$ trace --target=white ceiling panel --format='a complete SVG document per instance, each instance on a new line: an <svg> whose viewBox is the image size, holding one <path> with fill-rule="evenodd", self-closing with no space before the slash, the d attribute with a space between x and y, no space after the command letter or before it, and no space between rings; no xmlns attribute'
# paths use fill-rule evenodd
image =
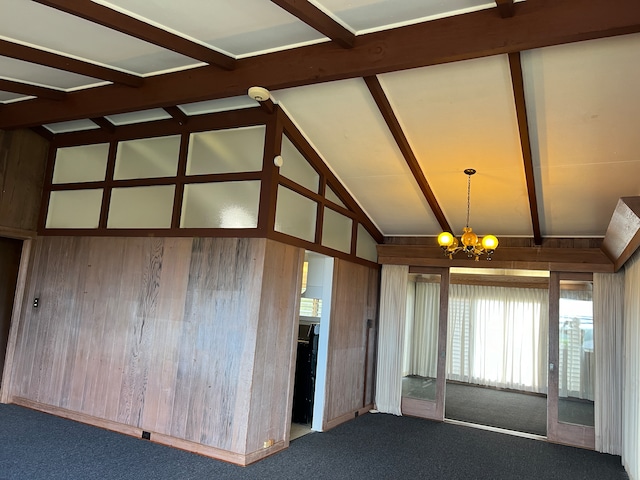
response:
<svg viewBox="0 0 640 480"><path fill-rule="evenodd" d="M150 110L145 110L120 114L105 116L113 125L125 125L172 118L170 114L163 109L148 109Z"/></svg>
<svg viewBox="0 0 640 480"><path fill-rule="evenodd" d="M467 168L475 168L478 173L471 178L471 206L470 225L478 234L493 233L516 236L532 234L528 197L507 56L495 56L485 58L381 75L380 80L438 202L456 233L461 232L466 223L467 176L462 172Z"/></svg>
<svg viewBox="0 0 640 480"><path fill-rule="evenodd" d="M55 134L62 133L78 131L83 131L96 129L101 128L96 124L88 119L84 119L80 120L77 120L44 125L48 130Z"/></svg>
<svg viewBox="0 0 640 480"><path fill-rule="evenodd" d="M219 112L235 110L245 108L256 107L259 103L247 96L241 96L239 97L231 97L222 99L212 100L181 105L178 106L186 115L195 115Z"/></svg>
<svg viewBox="0 0 640 480"><path fill-rule="evenodd" d="M488 2L484 0L438 0L434 1L416 0L354 0L347 2L343 0L309 0L323 11L329 13L358 34L363 34L399 26L446 17L478 10L495 7L495 2Z"/></svg>
<svg viewBox="0 0 640 480"><path fill-rule="evenodd" d="M237 57L278 50L292 46L313 43L326 40L324 36L297 19L271 2L262 0L250 0L218 2L203 0L184 0L180 2L168 2L161 0L114 0L97 2L111 7L131 13L153 24L160 25L196 41L214 47L218 50Z"/></svg>
<svg viewBox="0 0 640 480"><path fill-rule="evenodd" d="M0 32L2 37L8 37L28 45L41 47L53 52L86 60L141 75L179 69L200 64L197 61L130 36L31 1L17 0L2 0L2 15L0 15ZM43 83L49 83L46 76Z"/></svg>
<svg viewBox="0 0 640 480"><path fill-rule="evenodd" d="M15 101L19 101L26 100L34 97L31 97L19 94L8 92L0 91L0 102L6 103Z"/></svg>
<svg viewBox="0 0 640 480"><path fill-rule="evenodd" d="M35 85L67 90L89 87L109 83L97 79L27 62L6 57L0 56L0 71L3 77L13 80L29 83Z"/></svg>
<svg viewBox="0 0 640 480"><path fill-rule="evenodd" d="M274 92L274 97L288 112L330 167L382 231L388 235L399 235L420 225L423 233L438 229L437 224L391 134L365 84L361 79L328 83ZM409 218L414 220L401 225L400 217ZM398 208L403 208L402 214L398 213Z"/></svg>
<svg viewBox="0 0 640 480"><path fill-rule="evenodd" d="M534 163L541 173L536 177L541 215L543 235L551 236L588 235L603 235L618 197L638 194L640 153L640 136L637 129L640 124L640 35L636 34L529 51L523 54L523 65Z"/></svg>

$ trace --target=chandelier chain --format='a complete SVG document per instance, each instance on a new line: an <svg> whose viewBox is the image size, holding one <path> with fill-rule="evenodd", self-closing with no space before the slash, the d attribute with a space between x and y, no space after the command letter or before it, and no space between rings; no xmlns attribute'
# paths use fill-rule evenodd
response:
<svg viewBox="0 0 640 480"><path fill-rule="evenodd" d="M468 174L468 182L467 201L467 210L466 227L469 227L470 211L470 186L471 176L472 175Z"/></svg>

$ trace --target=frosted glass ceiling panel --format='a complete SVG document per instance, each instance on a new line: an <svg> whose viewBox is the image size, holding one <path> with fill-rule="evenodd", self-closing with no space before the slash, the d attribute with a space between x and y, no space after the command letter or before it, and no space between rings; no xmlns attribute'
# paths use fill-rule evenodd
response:
<svg viewBox="0 0 640 480"><path fill-rule="evenodd" d="M46 228L98 228L103 193L102 189L92 189L90 190L81 190L55 191L51 192L46 223Z"/></svg>
<svg viewBox="0 0 640 480"><path fill-rule="evenodd" d="M324 36L271 2L260 0L250 0L218 2L192 2L188 5L189 15L184 14L185 4L181 2L169 2L162 0L114 0L110 2L100 1L100 3L133 13L171 30L178 31L190 38L209 45L234 56L244 56L261 52L279 50L287 46L305 44L326 40Z"/></svg>
<svg viewBox="0 0 640 480"><path fill-rule="evenodd" d="M79 131L96 129L100 128L99 126L90 120L86 119L81 120L77 120L44 125L48 130L55 134L75 131Z"/></svg>
<svg viewBox="0 0 640 480"><path fill-rule="evenodd" d="M107 119L116 126L166 119L171 118L171 115L167 113L164 109L159 108L126 113L106 116Z"/></svg>
<svg viewBox="0 0 640 480"><path fill-rule="evenodd" d="M100 181L104 181L109 150L109 143L86 145L74 147L59 148L56 152L55 165L52 182L55 184L62 183L72 183L81 182Z"/></svg>
<svg viewBox="0 0 640 480"><path fill-rule="evenodd" d="M258 106L258 102L247 96L242 96L192 103L178 106L186 115L195 115L218 112Z"/></svg>
<svg viewBox="0 0 640 480"><path fill-rule="evenodd" d="M35 97L25 96L26 95L10 92L0 91L0 102L10 102L22 100L26 100Z"/></svg>
<svg viewBox="0 0 640 480"><path fill-rule="evenodd" d="M49 87L65 90L110 83L102 80L67 72L52 68L10 58L0 56L0 70L5 78L28 83L35 85Z"/></svg>
<svg viewBox="0 0 640 480"><path fill-rule="evenodd" d="M126 188L114 188L112 191L107 224L107 228L170 228L173 208L175 186L170 184L165 186L136 187Z"/></svg>
<svg viewBox="0 0 640 480"><path fill-rule="evenodd" d="M114 179L118 180L123 179L165 177L171 177L176 176L180 144L180 135L164 137L151 138L120 142L117 149Z"/></svg>
<svg viewBox="0 0 640 480"><path fill-rule="evenodd" d="M483 0L354 0L347 2L343 0L309 0L324 11L329 13L351 28L359 33L363 33L403 25L461 14L484 9L497 7L495 3Z"/></svg>
<svg viewBox="0 0 640 480"><path fill-rule="evenodd" d="M55 52L96 62L141 75L189 66L199 63L194 60L152 44L60 11L37 3L20 0L2 0L2 15L0 15L0 31L2 35L31 45L44 47Z"/></svg>

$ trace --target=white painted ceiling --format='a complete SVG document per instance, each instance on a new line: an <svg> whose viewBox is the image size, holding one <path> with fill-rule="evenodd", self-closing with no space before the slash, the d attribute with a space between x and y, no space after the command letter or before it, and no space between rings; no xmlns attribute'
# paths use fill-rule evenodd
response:
<svg viewBox="0 0 640 480"><path fill-rule="evenodd" d="M640 194L640 33L624 35L522 51L521 57L540 229L543 237L603 237L618 198ZM480 235L533 237L532 220L508 57L504 54L376 75L387 97L437 201L454 232L459 234L466 220L467 167L479 171L472 179L470 223ZM271 91L273 97L299 128L385 236L435 236L442 228L419 187L362 77ZM101 0L97 2L240 60L331 40L268 0L181 0ZM147 77L201 67L202 62L35 2L24 0L1 0L0 40L6 40ZM477 0L314 0L310 2L357 36L495 7L496 3ZM109 82L0 55L0 78L72 92L98 87ZM245 96L179 105L187 115L255 106L255 101ZM168 117L163 109L138 112L113 112L105 118L117 125ZM99 127L87 118L45 125L51 132L58 133ZM30 104L32 97L0 90L0 104Z"/></svg>

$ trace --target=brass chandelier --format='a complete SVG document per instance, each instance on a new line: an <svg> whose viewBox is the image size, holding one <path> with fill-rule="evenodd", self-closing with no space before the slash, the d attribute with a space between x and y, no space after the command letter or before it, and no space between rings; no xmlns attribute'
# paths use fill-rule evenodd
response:
<svg viewBox="0 0 640 480"><path fill-rule="evenodd" d="M465 252L469 258L474 258L477 262L481 256L486 254L486 259L491 261L491 257L498 245L498 239L493 235L486 235L480 239L469 226L470 202L470 192L471 176L476 173L476 169L465 169L464 172L468 177L467 200L467 210L466 225L463 229L463 233L460 238L460 241L449 232L441 232L438 237L438 242L445 254L449 259L453 259L453 255L461 251Z"/></svg>

